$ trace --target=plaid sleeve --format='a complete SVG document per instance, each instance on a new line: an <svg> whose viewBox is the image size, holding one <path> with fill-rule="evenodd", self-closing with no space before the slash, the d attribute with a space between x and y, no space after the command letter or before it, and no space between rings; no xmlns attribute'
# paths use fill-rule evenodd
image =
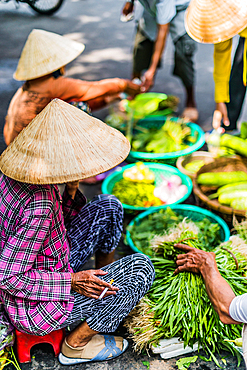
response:
<svg viewBox="0 0 247 370"><path fill-rule="evenodd" d="M17 225L14 232L7 240L1 252L0 279L0 289L5 291L14 296L31 300L40 301L69 301L71 292L71 274L67 272L58 272L46 271L33 268L35 260L41 256L41 250L44 254L44 246L48 244L50 239L50 229L53 205L52 200L41 198L39 200L35 199L30 200L29 205L25 208L23 216Z"/></svg>
<svg viewBox="0 0 247 370"><path fill-rule="evenodd" d="M66 186L62 197L63 201L62 206L65 225L67 227L68 227L73 218L79 213L82 208L86 203L86 198L78 189L77 191L74 199L71 198L67 191L67 190Z"/></svg>

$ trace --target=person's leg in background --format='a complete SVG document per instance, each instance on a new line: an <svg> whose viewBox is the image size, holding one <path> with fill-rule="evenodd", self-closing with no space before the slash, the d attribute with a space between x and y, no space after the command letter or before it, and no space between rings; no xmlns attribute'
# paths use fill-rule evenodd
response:
<svg viewBox="0 0 247 370"><path fill-rule="evenodd" d="M225 105L227 105L228 117L230 122L230 126L223 126L226 131L233 130L237 129L237 122L241 113L242 108L246 92L246 87L243 83L243 57L244 45L245 39L240 37L237 49L236 50L232 67L231 72L229 89L230 95L230 102Z"/></svg>
<svg viewBox="0 0 247 370"><path fill-rule="evenodd" d="M142 75L142 72L148 69L150 65L154 47L154 42L148 39L144 33L137 27L133 51L133 68L132 77L141 79Z"/></svg>
<svg viewBox="0 0 247 370"><path fill-rule="evenodd" d="M181 79L186 91L186 102L184 111L182 116L187 118L194 122L198 121L198 112L196 107L194 86L195 84L195 74L193 58L196 50L196 42L190 38L185 29L184 20L185 15L186 7L182 6L177 6L177 13L170 23L170 34L175 47L174 62L174 69L173 74Z"/></svg>

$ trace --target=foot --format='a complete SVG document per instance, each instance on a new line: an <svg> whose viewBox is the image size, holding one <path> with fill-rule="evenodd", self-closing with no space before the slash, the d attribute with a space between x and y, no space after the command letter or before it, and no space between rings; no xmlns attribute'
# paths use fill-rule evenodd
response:
<svg viewBox="0 0 247 370"><path fill-rule="evenodd" d="M186 107L183 112L181 116L183 118L189 122L194 122L195 124L198 120L199 116L198 111L196 107Z"/></svg>
<svg viewBox="0 0 247 370"><path fill-rule="evenodd" d="M61 364L65 365L69 365L87 362L109 360L115 358L124 353L128 346L127 340L120 337L116 337L112 335L101 335L97 334L84 346L75 348L69 345L65 339L62 345L61 352L58 358Z"/></svg>

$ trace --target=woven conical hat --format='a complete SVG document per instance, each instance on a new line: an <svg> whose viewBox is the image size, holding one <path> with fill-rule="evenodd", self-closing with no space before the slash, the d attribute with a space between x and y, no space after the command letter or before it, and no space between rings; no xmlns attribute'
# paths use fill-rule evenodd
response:
<svg viewBox="0 0 247 370"><path fill-rule="evenodd" d="M9 177L22 182L36 184L45 184L64 183L90 177L106 171L124 161L128 154L130 149L130 143L120 132L77 108L59 99L55 99L47 105L15 139L2 154L0 158L0 168L3 173Z"/></svg>
<svg viewBox="0 0 247 370"><path fill-rule="evenodd" d="M14 74L14 78L21 81L34 79L51 73L61 68L73 60L79 55L81 54L85 47L83 44L70 40L67 38L57 34L38 29L33 29L29 35L24 47L15 73Z"/></svg>
<svg viewBox="0 0 247 370"><path fill-rule="evenodd" d="M225 41L233 37L247 27L247 0L192 0L187 10L185 24L187 33L195 40L202 43L217 43Z"/></svg>

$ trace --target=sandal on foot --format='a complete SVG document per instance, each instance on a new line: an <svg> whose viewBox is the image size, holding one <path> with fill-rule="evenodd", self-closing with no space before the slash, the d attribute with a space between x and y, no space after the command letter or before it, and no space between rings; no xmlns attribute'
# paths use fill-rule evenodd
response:
<svg viewBox="0 0 247 370"><path fill-rule="evenodd" d="M193 107L186 107L183 112L181 116L182 117L188 120L188 121L196 123L198 120L199 116L197 108Z"/></svg>
<svg viewBox="0 0 247 370"><path fill-rule="evenodd" d="M97 334L84 346L75 348L70 346L65 339L62 345L61 352L58 357L59 362L63 365L70 365L89 362L98 361L110 360L115 358L123 354L128 347L128 341L120 337L116 337L112 335L101 335Z"/></svg>

